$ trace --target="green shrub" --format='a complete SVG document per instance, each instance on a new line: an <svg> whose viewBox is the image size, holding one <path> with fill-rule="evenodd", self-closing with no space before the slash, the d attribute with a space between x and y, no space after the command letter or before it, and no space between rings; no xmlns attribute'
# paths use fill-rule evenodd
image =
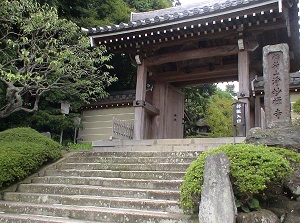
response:
<svg viewBox="0 0 300 223"><path fill-rule="evenodd" d="M62 147L57 143L34 130L30 128L15 128L0 132L0 188L11 184L28 176L44 164L48 162L54 161L62 157Z"/></svg>
<svg viewBox="0 0 300 223"><path fill-rule="evenodd" d="M264 145L257 146L250 144L228 144L203 153L192 163L183 179L184 181L181 190L181 206L186 213L190 213L197 210L202 188L204 166L206 157L212 154L223 152L227 155L230 161L230 176L236 198L238 198L242 205L257 202L253 199L253 195L258 195L271 184L281 182L293 171L289 162L300 162L300 155L294 152L288 150L263 146Z"/></svg>
<svg viewBox="0 0 300 223"><path fill-rule="evenodd" d="M293 111L298 114L300 114L300 98L298 99L297 99L293 106Z"/></svg>

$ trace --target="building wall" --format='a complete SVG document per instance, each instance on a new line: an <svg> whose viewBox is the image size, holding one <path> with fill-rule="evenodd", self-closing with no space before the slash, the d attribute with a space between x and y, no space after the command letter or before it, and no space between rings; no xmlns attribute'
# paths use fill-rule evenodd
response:
<svg viewBox="0 0 300 223"><path fill-rule="evenodd" d="M82 121L83 127L81 131L80 136L82 142L90 142L98 140L109 140L112 135L112 121L114 117L120 120L125 120L134 123L134 107L109 107L107 108L102 108L90 110L82 110Z"/></svg>
<svg viewBox="0 0 300 223"><path fill-rule="evenodd" d="M299 92L295 91L296 92L290 92L291 109L291 115L292 121L296 119L294 118L300 118L300 115L295 113L294 111L293 113L293 106L296 101L300 98L300 96Z"/></svg>

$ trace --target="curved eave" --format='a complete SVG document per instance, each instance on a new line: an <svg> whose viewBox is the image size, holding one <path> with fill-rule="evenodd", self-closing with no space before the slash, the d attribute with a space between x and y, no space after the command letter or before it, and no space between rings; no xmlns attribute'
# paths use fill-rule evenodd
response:
<svg viewBox="0 0 300 223"><path fill-rule="evenodd" d="M88 34L91 39L92 46L103 44L110 48L114 49L118 48L137 47L146 44L158 42L174 40L174 38L184 38L191 33L198 35L204 34L238 29L241 26L253 26L258 25L261 23L275 22L276 18L280 13L278 9L278 0L273 0L271 1L263 2L261 1L250 4L243 4L239 7L226 10L216 11L213 13L182 18L177 20L170 20L146 25L142 25L134 27L130 27L118 30L111 30L104 32L97 32L97 30ZM173 35L177 32L180 35ZM182 33L182 37L177 37L181 35Z"/></svg>
<svg viewBox="0 0 300 223"><path fill-rule="evenodd" d="M234 14L238 12L258 12L265 11L267 8L274 9L274 6L270 8L270 5L274 5L278 7L278 0L271 0L267 1L257 0L241 0L232 2L237 2L232 6L230 6L216 9L212 6L206 6L198 8L193 8L190 10L186 10L163 15L162 17L160 13L156 16L155 15L156 11L141 13L136 14L146 14L151 17L146 18L145 19L143 15L140 20L131 21L128 23L122 23L118 25L99 27L89 29L88 34L90 36L96 37L100 36L104 37L110 35L108 36L113 36L125 33L136 32L141 30L147 30L152 29L157 26L163 27L182 24L196 21L206 19L210 19L221 16L223 17L227 15ZM175 6L173 9L177 9ZM148 14L153 12L154 14ZM242 13L243 15L247 13Z"/></svg>

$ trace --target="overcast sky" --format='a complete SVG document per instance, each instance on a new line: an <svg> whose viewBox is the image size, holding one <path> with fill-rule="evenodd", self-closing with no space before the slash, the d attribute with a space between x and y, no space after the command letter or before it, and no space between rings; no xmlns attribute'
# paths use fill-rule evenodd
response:
<svg viewBox="0 0 300 223"><path fill-rule="evenodd" d="M181 4L184 5L185 5L198 2L202 0L180 0Z"/></svg>
<svg viewBox="0 0 300 223"><path fill-rule="evenodd" d="M210 2L215 3L216 2L220 2L220 0L180 0L180 1L182 5L186 5L195 3L200 2Z"/></svg>

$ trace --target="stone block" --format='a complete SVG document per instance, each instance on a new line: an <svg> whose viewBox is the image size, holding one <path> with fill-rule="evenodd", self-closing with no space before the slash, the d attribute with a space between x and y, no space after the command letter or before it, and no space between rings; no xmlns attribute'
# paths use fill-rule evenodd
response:
<svg viewBox="0 0 300 223"><path fill-rule="evenodd" d="M229 177L229 169L230 163L228 157L223 153L217 153L219 154L214 154L207 157L203 177L204 181L203 184L203 188L201 196L201 200L199 210L199 222L204 223L235 223L237 213L237 209L235 203L232 187Z"/></svg>
<svg viewBox="0 0 300 223"><path fill-rule="evenodd" d="M264 97L265 106L266 122L267 128L281 127L285 126L289 126L291 123L291 116L290 101L289 92L290 76L289 72L290 68L289 55L289 48L287 44L278 44L276 45L270 45L263 47L263 63L264 87L265 96Z"/></svg>

